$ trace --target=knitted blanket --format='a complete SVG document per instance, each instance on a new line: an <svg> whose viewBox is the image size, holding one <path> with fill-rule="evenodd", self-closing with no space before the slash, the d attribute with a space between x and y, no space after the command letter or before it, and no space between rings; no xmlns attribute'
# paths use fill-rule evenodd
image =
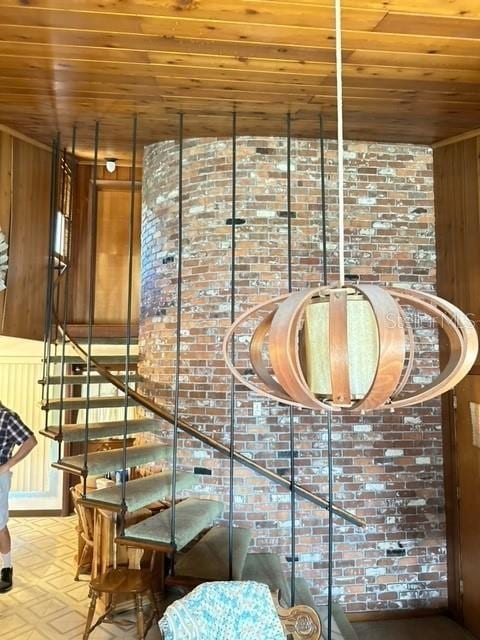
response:
<svg viewBox="0 0 480 640"><path fill-rule="evenodd" d="M248 581L249 582L214 582L201 584L186 596L176 601L167 608L159 626L164 635L165 640L260 640L285 640L285 634L274 605L269 589L266 585Z"/></svg>

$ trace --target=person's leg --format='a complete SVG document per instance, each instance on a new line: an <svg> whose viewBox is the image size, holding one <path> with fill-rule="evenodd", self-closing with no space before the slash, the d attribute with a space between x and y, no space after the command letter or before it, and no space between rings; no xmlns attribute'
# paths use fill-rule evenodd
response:
<svg viewBox="0 0 480 640"><path fill-rule="evenodd" d="M3 567L11 566L11 558L8 558L8 563L5 562L6 559L5 556L11 556L11 539L9 531L6 525L0 532L0 553L2 557L3 563Z"/></svg>
<svg viewBox="0 0 480 640"><path fill-rule="evenodd" d="M8 591L12 588L13 576L13 572L11 560L11 540L9 531L7 526L8 518L8 494L10 489L11 477L11 472L4 474L0 474L0 555L2 562L0 577L0 593L4 593Z"/></svg>

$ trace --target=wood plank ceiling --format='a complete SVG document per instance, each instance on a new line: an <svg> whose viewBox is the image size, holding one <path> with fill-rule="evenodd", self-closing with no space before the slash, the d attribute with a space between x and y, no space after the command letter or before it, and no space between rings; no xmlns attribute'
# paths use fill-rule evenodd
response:
<svg viewBox="0 0 480 640"><path fill-rule="evenodd" d="M0 122L47 142L58 128L66 140L75 121L80 126L82 151L88 154L95 118L102 121L102 153L121 157L127 154L133 112L140 115L140 142L145 143L176 136L178 112L185 112L185 135L229 135L233 108L239 115L239 133L282 134L285 130L285 113L291 111L294 135L318 136L318 114L325 116L327 134L335 135L334 0L0 0ZM346 137L353 139L428 143L480 127L480 0L343 0L343 41Z"/></svg>

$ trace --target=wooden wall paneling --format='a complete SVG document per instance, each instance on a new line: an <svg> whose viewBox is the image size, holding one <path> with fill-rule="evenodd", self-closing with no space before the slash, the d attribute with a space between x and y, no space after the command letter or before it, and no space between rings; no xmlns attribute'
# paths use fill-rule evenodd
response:
<svg viewBox="0 0 480 640"><path fill-rule="evenodd" d="M46 290L48 266L50 205L50 178L51 170L50 153L21 140L13 139L12 172L12 211L10 231L10 242L8 284L5 299L3 333L10 336L39 340L43 338L45 294Z"/></svg>
<svg viewBox="0 0 480 640"><path fill-rule="evenodd" d="M90 262L89 257L90 237L89 216L90 212L91 184L92 169L91 165L78 164L75 178L74 191L72 237L71 276L69 298L69 324L86 324L88 319L88 295Z"/></svg>
<svg viewBox="0 0 480 640"><path fill-rule="evenodd" d="M463 621L466 627L476 638L480 638L480 529L480 448L473 445L473 432L469 406L470 402L480 403L480 375L469 375L457 386L457 415L456 426L458 465L458 489L459 523L461 558L462 600Z"/></svg>
<svg viewBox="0 0 480 640"><path fill-rule="evenodd" d="M437 287L439 295L451 301L476 321L480 319L480 253L477 248L480 235L479 149L478 138L471 138L446 146L434 149L434 180L436 215L437 245ZM477 366L480 362L477 358Z"/></svg>
<svg viewBox="0 0 480 640"><path fill-rule="evenodd" d="M113 185L108 188L103 188L98 190L98 220L97 233L95 319L95 324L106 324L125 323L127 318L129 217L130 217L130 191L123 189L118 189ZM132 313L132 322L138 322L139 306L140 260L140 229L141 201L140 192L137 190L135 198L134 255L133 270ZM120 167L117 171L119 175L128 172L122 172Z"/></svg>
<svg viewBox="0 0 480 640"><path fill-rule="evenodd" d="M12 195L12 138L10 134L0 130L0 229L5 235L9 242L11 213ZM3 333L4 306L6 295L6 290L0 292L0 333Z"/></svg>
<svg viewBox="0 0 480 640"><path fill-rule="evenodd" d="M471 316L477 324L480 317L480 303L478 296L480 281L480 254L478 250L478 240L480 236L480 220L479 173L478 159L479 149L477 137L434 148L434 176L437 252L437 288L439 295L451 301ZM464 570L465 562L475 562L471 549L464 547L463 523L460 512L461 504L458 500L458 490L464 492L461 485L464 474L464 443L457 434L457 429L464 430L466 417L464 399L457 397L458 409L454 408L454 393L449 393L442 397L442 413L444 452L445 492L447 530L449 605L451 611L459 621L470 618L467 610L464 614L463 605L473 599L476 603L477 612L480 607L480 601L478 585L474 594L468 593L462 597L460 585ZM476 482L472 474L472 483L469 489L480 496L480 482ZM445 343L441 341L441 361L448 356ZM463 387L472 383L463 381L455 391L461 395ZM472 587L468 580L464 585L464 592ZM471 372L479 369L477 361ZM467 381L474 377L469 375Z"/></svg>
<svg viewBox="0 0 480 640"><path fill-rule="evenodd" d="M131 167L119 165L113 174L108 173L104 166L102 156L97 169L97 214L98 220L95 244L97 248L95 263L95 335L103 335L102 327L110 327L108 335L117 333L126 320L126 301L128 242L128 229L130 210L130 193ZM78 325L77 329L86 324L88 311L90 256L90 229L88 223L92 198L92 164L79 164L75 192L72 244L72 275L70 293L70 302L69 325ZM132 321L135 327L138 321L140 276L140 233L141 199L138 191L135 206L136 215L135 228L133 311ZM142 167L136 167L136 181L142 181Z"/></svg>

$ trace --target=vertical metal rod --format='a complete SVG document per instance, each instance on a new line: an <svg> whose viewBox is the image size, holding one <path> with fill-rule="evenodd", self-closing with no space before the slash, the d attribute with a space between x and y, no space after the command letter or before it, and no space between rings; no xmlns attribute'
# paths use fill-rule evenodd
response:
<svg viewBox="0 0 480 640"><path fill-rule="evenodd" d="M66 256L64 256L66 260L65 282L63 294L63 307L61 353L59 396L60 400L58 426L58 461L61 460L64 418L64 404L65 374L66 332L68 320L70 272L71 271L72 223L73 199L73 191L75 164L76 140L76 126L74 125L72 131L71 155L70 186L68 201L64 189L62 210L65 217L67 238ZM67 184L67 175L68 155L65 154L63 173L64 184Z"/></svg>
<svg viewBox="0 0 480 640"><path fill-rule="evenodd" d="M83 494L86 495L86 487L88 471L88 454L89 436L90 402L91 390L90 386L91 378L91 363L92 347L93 329L95 305L95 278L96 256L97 208L97 182L98 154L100 125L97 120L95 125L93 173L91 210L89 232L90 230L90 245L89 250L90 254L89 277L88 310L87 353L86 375L87 379L86 384L85 430L84 433L84 451L83 480Z"/></svg>
<svg viewBox="0 0 480 640"><path fill-rule="evenodd" d="M173 438L172 483L171 533L171 542L173 547L175 547L176 532L176 493L177 471L179 402L180 382L181 328L182 310L182 272L183 250L183 147L184 125L184 113L179 113L179 140L178 173L178 258L177 281L177 304L176 327L176 357L175 380L174 413ZM174 575L174 558L172 557L170 568L171 575Z"/></svg>
<svg viewBox="0 0 480 640"><path fill-rule="evenodd" d="M58 206L56 209L56 216L55 243L61 230L59 214L64 214L65 210L64 206L66 183L64 166L65 167L67 151L65 146L59 159L58 170L60 175L59 180L60 187L59 190L59 197ZM64 269L62 269L62 258L65 257L58 253L57 258L57 264L54 270L54 274L56 271L56 278L54 284L55 292L54 313L52 318L54 326L55 346L58 344L58 325L56 320L60 311L60 305L61 283L63 280Z"/></svg>
<svg viewBox="0 0 480 640"><path fill-rule="evenodd" d="M237 168L236 163L237 137L237 114L233 111L232 118L232 189L231 216L232 220L231 239L231 294L230 317L231 324L235 321L236 295L236 172ZM234 463L235 441L235 379L232 374L231 379L230 406L230 435L229 458L229 512L228 527L229 579L233 580L233 547L234 543L233 539L234 531L233 527L234 507ZM231 360L235 364L235 336L233 335L231 341Z"/></svg>
<svg viewBox="0 0 480 640"><path fill-rule="evenodd" d="M338 231L339 237L338 241L339 261L339 284L343 287L345 278L344 233L344 149L343 104L342 60L342 36L341 13L341 0L335 0L335 35L336 57L336 87L337 109L337 134L338 180Z"/></svg>
<svg viewBox="0 0 480 640"><path fill-rule="evenodd" d="M50 387L49 383L50 375L52 330L54 295L54 285L55 257L54 253L57 217L56 213L58 192L58 163L60 143L60 135L58 132L56 137L52 144L51 184L50 205L49 255L48 260L46 303L45 310L44 339L43 378L43 388L42 399L45 405L45 430L48 431L49 425L49 407Z"/></svg>
<svg viewBox="0 0 480 640"><path fill-rule="evenodd" d="M50 299L53 276L54 250L54 245L53 243L54 235L55 214L54 216L56 191L56 164L58 133L57 137L52 140L51 153L51 168L50 191L50 209L49 232L48 260L47 269L47 283L45 301L44 330L43 361L43 368L42 377L45 381L47 373L47 358L49 329L51 325L49 325L50 307ZM44 398L44 393L46 389L46 385L44 385L42 391L42 401Z"/></svg>
<svg viewBox="0 0 480 640"><path fill-rule="evenodd" d="M296 562L296 504L295 481L295 431L293 407L289 405L289 433L290 455L290 472L291 476L290 491L290 508L291 530L291 571L290 578L291 606L294 606L295 602ZM291 190L291 116L289 112L287 115L287 245L288 263L287 267L288 275L288 288L289 294L292 290L292 240L291 207L292 203Z"/></svg>
<svg viewBox="0 0 480 640"><path fill-rule="evenodd" d="M125 365L125 387L129 387L130 377L130 354L132 331L132 299L133 277L133 260L135 216L136 174L137 129L138 121L136 114L133 119L132 138L132 157L131 180L130 203L129 235L128 250L128 280L127 303L126 342ZM123 450L122 463L121 502L121 529L120 533L123 534L125 527L125 515L127 511L126 497L127 451L128 423L129 395L125 392L124 413Z"/></svg>
<svg viewBox="0 0 480 640"><path fill-rule="evenodd" d="M327 446L328 468L328 567L327 590L327 640L331 640L332 636L332 605L333 583L333 466L332 433L332 417L330 412L327 412ZM321 204L322 218L323 284L325 287L328 283L327 254L326 221L326 191L325 182L324 123L323 116L321 113L320 118L320 151L321 173Z"/></svg>
<svg viewBox="0 0 480 640"><path fill-rule="evenodd" d="M327 242L326 219L326 193L325 170L325 153L324 130L324 121L323 114L320 114L320 149L321 171L321 200L322 222L322 250L323 254L322 258L323 274L323 284L327 285L328 281L327 264Z"/></svg>

